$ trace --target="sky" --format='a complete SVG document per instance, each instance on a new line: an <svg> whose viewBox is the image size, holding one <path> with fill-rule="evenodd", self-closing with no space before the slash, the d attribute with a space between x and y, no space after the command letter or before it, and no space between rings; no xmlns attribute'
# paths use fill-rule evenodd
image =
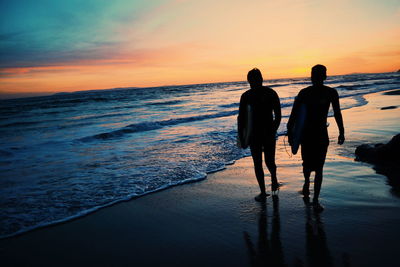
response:
<svg viewBox="0 0 400 267"><path fill-rule="evenodd" d="M327 66L329 75L365 72L384 72L397 71L400 67L400 0L217 0L64 0L0 0L0 95L11 94L25 95L124 87L139 87L203 83L246 80L247 71L256 66L261 70L265 79L296 77L308 77L313 64L323 64Z"/></svg>

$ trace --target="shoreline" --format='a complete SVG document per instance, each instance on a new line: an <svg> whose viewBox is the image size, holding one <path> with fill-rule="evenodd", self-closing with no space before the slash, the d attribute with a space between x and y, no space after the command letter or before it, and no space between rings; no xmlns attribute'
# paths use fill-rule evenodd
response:
<svg viewBox="0 0 400 267"><path fill-rule="evenodd" d="M15 220L17 226L20 222L22 226L15 227L19 231L9 234L11 226L8 229L8 224L5 230L4 228L0 239L2 239L18 235L40 228L49 226L55 224L64 223L97 211L97 210L111 206L121 202L128 201L154 192L158 192L162 190L186 183L186 181L181 182L177 181L173 183L163 185L161 188L153 189L151 191L145 192L146 188L141 188L142 190L136 193L131 191L118 197L120 198L116 200L109 199L111 202L107 203L103 203L100 198L95 205L86 205L86 210L81 209L84 207L79 206L74 210L75 214L72 212L65 212L57 217L51 218L51 222L46 221L47 218L33 219L37 225L32 226L33 222L28 219L27 224L23 227L24 218L22 221ZM205 179L207 175L221 169L225 169L230 162L226 162L220 161L219 164L223 168L219 168L207 172L204 170L199 174L203 177L197 176L197 175L187 179L187 182L192 182ZM358 99L354 105L353 108L366 103ZM36 209L45 208L45 205L38 204ZM280 129L280 136L284 136L285 129ZM352 105L344 105L346 106L344 110L352 108ZM65 201L69 198L63 197L65 198L59 198ZM52 212L48 212L48 216L52 216ZM43 174L39 169L36 173ZM90 138L97 135L89 135ZM22 207L25 205L18 205L18 207ZM288 103L284 106L288 108ZM51 206L52 202L47 204ZM23 214L21 211L17 214ZM42 170L47 171L44 167ZM91 175L89 172L88 179ZM234 145L233 141L230 145ZM12 169L19 169L17 168L9 168ZM11 220L15 221L12 217ZM387 90L380 92L386 92ZM241 155L241 152L237 153ZM119 188L123 191L124 189ZM90 191L89 189L86 193ZM13 212L11 208L11 213Z"/></svg>
<svg viewBox="0 0 400 267"><path fill-rule="evenodd" d="M178 186L184 185L190 183L195 183L200 182L207 179L208 175L218 172L223 171L229 166L233 164L237 161L243 159L241 158L250 157L250 155L246 155L242 157L237 159L236 159L231 162L224 163L223 167L207 172L200 178L188 179L175 184L169 185L146 192L140 195L135 195L129 196L123 199L116 200L101 206L97 206L87 210L82 211L78 214L61 219L46 223L26 228L11 234L0 236L0 240L11 238L22 235L29 232L44 228L66 223L88 216L102 209L108 208L123 202L127 202L152 194L172 188ZM400 95L400 89L391 89L389 90L376 92L365 95L365 96L377 94L392 95ZM283 133L278 135L281 139L285 138L285 134ZM290 148L286 140L286 149L290 152ZM343 111L350 109L360 107L356 106L351 108L345 109ZM327 119L332 119L332 116ZM390 106L396 108L396 106ZM336 124L333 122L334 126Z"/></svg>
<svg viewBox="0 0 400 267"><path fill-rule="evenodd" d="M242 266L248 263L247 247L243 239L243 230L251 237L257 236L257 213L264 212L253 199L257 191L256 181L253 172L251 158L244 157L220 171L209 174L200 182L190 183L147 194L124 202L114 204L78 218L43 227L0 240L0 253L7 263L48 265L81 264L96 262L103 265L116 260L121 264L134 263L154 265L166 263L183 266L200 255L212 256L213 260L202 259L199 264L223 265ZM399 128L393 119L399 113L398 109L380 110L375 114L370 113L395 96L380 92L364 96L372 101L366 105L343 111L345 122L347 147L340 147L333 143L337 134L336 124L331 121L330 134L331 144L328 152L325 176L321 192L322 202L327 209L321 215L326 232L338 232L351 234L352 227L349 221L362 222L371 210L399 223L400 217L389 213L393 211L399 211L400 201L396 196L392 199L381 191L386 187L381 175L375 173L370 165L348 160L352 147L365 139L372 143L378 138L381 132L384 137ZM298 256L298 251L304 252L308 247L290 245L290 240L304 240L301 233L304 229L304 225L299 227L295 221L304 217L301 197L297 192L301 187L299 157L288 158L281 137L277 144L278 174L283 185L279 194L280 217L287 217L285 221L279 220L293 237L282 231L280 239L284 245L285 259L290 259L289 266ZM361 190L352 188L361 184L351 184L343 190L341 183L346 182L344 178L349 173L358 180L363 176L371 177L372 181L362 181ZM380 190L372 195L380 198L374 203L365 202L366 195L362 191L378 185ZM347 224L336 229L335 224L341 224L334 214L347 214ZM346 125L346 115L356 116L355 122L359 125ZM352 259L356 258L358 263L362 262L360 251L350 253ZM354 206L359 209L360 218L350 218ZM166 252L159 252L164 258L154 258L154 248L158 251L165 248ZM370 119L379 119L380 124L372 128ZM46 252L41 252L34 246L39 242ZM100 251L104 254L95 258L95 251ZM25 259L18 259L19 252L25 255ZM356 191L355 199L347 194ZM275 213L267 218L269 220L277 217ZM333 247L338 251L338 245L335 240ZM368 110L371 116L361 116ZM361 132L362 138L353 138ZM271 204L267 202L267 209L272 209ZM315 224L319 222L310 214ZM336 181L327 177L339 177ZM392 126L381 129L381 125ZM71 251L74 256L66 257ZM388 118L386 123L381 116ZM367 265L374 263L366 260ZM269 178L267 174L266 180L267 186ZM134 249L125 248L133 245ZM361 170L354 171L355 166ZM187 255L181 255L183 250Z"/></svg>

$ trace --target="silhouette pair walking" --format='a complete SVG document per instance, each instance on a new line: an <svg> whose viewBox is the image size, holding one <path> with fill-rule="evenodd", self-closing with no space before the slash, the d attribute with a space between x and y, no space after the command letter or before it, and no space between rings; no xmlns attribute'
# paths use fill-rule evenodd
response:
<svg viewBox="0 0 400 267"><path fill-rule="evenodd" d="M332 105L336 122L339 129L338 144L344 144L344 129L338 94L336 89L324 85L327 75L327 68L322 65L315 65L311 71L311 77L312 85L301 90L295 99L287 126L289 143L293 147L300 144L303 163L304 184L302 192L305 197L309 197L310 173L315 170L313 205L315 209L323 211L323 207L319 204L319 197L323 176L323 168L329 143L329 138L327 128L327 118L330 105ZM255 197L255 201L263 201L267 197L262 162L262 155L264 151L264 160L271 176L271 192L274 193L280 189L276 173L277 169L275 162L276 134L281 121L281 110L279 96L273 89L263 85L263 78L259 69L254 68L248 72L247 79L250 85L250 89L243 93L240 100L238 123L238 143L240 147L245 148L250 147L256 176L261 193ZM294 131L300 124L301 130Z"/></svg>

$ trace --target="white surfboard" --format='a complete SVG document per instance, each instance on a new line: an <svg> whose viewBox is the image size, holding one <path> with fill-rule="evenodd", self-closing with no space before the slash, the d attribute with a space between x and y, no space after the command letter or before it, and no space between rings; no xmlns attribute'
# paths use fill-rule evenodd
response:
<svg viewBox="0 0 400 267"><path fill-rule="evenodd" d="M292 141L291 142L291 148L293 155L297 154L301 141L305 122L306 118L306 108L305 104L300 104L295 118L292 118L295 120L291 129L289 129Z"/></svg>
<svg viewBox="0 0 400 267"><path fill-rule="evenodd" d="M246 148L249 146L250 140L252 133L253 124L252 113L252 109L250 105L247 105L246 107L245 114L246 112L246 117L244 121L244 125L243 126L241 135L243 136L243 143L241 143L240 137L240 133L238 133L237 144L238 147L241 148Z"/></svg>

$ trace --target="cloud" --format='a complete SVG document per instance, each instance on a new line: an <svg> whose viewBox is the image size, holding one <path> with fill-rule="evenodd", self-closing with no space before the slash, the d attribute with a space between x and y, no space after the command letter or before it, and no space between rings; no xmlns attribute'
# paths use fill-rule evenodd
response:
<svg viewBox="0 0 400 267"><path fill-rule="evenodd" d="M126 41L123 33L118 33L117 29L123 25L137 23L134 19L160 1L130 1L126 0L100 1L88 0L84 1L72 0L62 2L46 0L36 1L22 0L20 1L1 1L0 6L2 13L0 20L0 68L44 66L50 66L58 64L69 64L75 61L80 61L113 58L120 48L124 46ZM134 41L130 38L130 42Z"/></svg>
<svg viewBox="0 0 400 267"><path fill-rule="evenodd" d="M247 69L255 65L266 70L275 77L299 76L305 67L318 62L328 62L336 73L354 72L359 66L372 71L384 70L399 58L398 42L399 38L398 15L393 15L396 3L391 0L367 4L352 3L342 0L334 2L310 0L254 1L250 4L243 0L200 1L162 0L143 1L139 0L71 0L65 1L43 0L21 0L17 1L0 1L1 16L0 21L0 90L5 90L4 82L8 83L7 90L47 89L45 90L118 86L170 84L177 84L240 79Z"/></svg>
<svg viewBox="0 0 400 267"><path fill-rule="evenodd" d="M390 50L388 51L384 51L371 53L371 56L382 57L400 57L400 50Z"/></svg>
<svg viewBox="0 0 400 267"><path fill-rule="evenodd" d="M110 47L98 50L87 51L59 52L49 53L42 59L38 54L36 58L30 57L35 60L32 62L23 61L19 62L17 61L8 66L4 63L0 63L0 78L9 78L22 77L26 78L33 75L59 73L64 72L83 72L93 70L100 70L110 68L130 69L152 67L163 67L184 66L185 64L191 64L191 62L187 62L187 58L192 58L200 51L207 51L207 46L203 46L195 43L178 44L178 45L147 49L139 49L131 51L121 50L114 50ZM103 54L107 54L106 58Z"/></svg>

